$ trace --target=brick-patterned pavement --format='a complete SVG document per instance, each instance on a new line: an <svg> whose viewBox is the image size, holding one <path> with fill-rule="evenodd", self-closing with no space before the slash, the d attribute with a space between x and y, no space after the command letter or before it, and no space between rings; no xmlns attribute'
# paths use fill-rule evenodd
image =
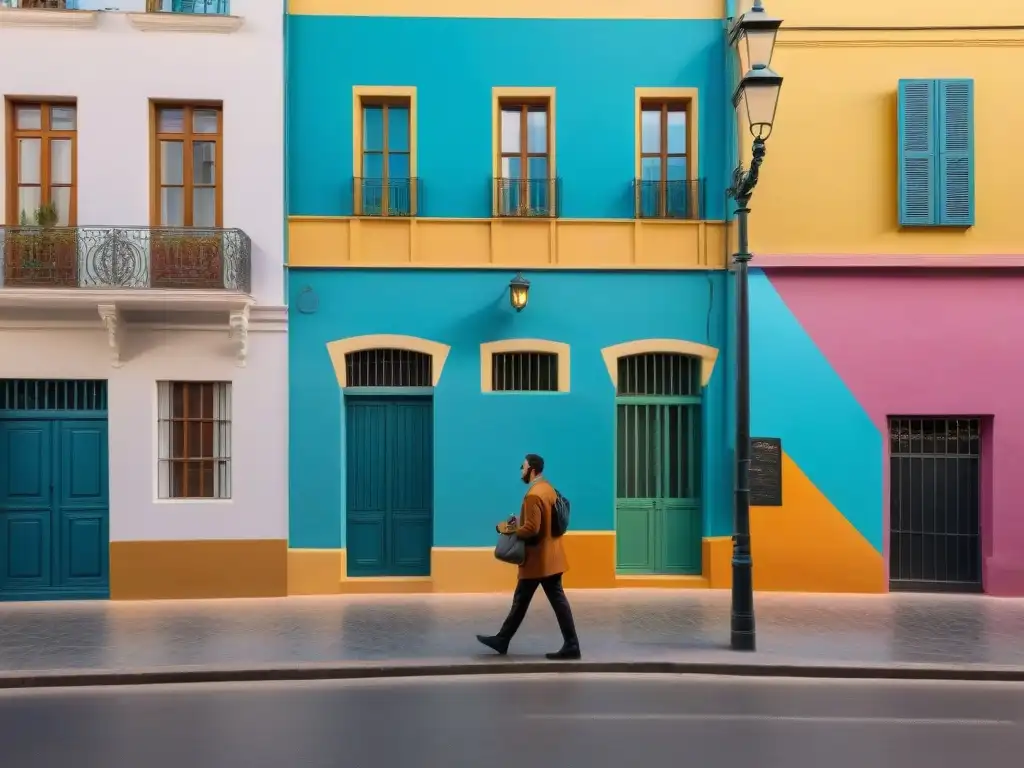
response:
<svg viewBox="0 0 1024 768"><path fill-rule="evenodd" d="M495 632L507 609L510 594L490 595L408 595L324 597L221 601L50 603L0 604L0 673L70 670L127 670L219 665L234 667L313 663L489 662L493 655L475 642L474 634ZM976 596L867 596L763 594L757 596L759 653L737 654L727 650L729 631L729 596L727 592L648 590L609 590L570 593L586 661L674 661L817 665L979 665L1024 668L1024 601ZM539 594L507 660L534 662L561 642L553 616L543 596Z"/></svg>

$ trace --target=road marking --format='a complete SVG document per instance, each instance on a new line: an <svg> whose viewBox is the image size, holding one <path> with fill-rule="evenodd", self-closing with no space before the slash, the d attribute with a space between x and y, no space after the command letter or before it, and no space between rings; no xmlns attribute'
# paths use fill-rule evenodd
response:
<svg viewBox="0 0 1024 768"><path fill-rule="evenodd" d="M669 713L635 714L624 713L618 714L528 714L523 717L529 719L591 721L682 721L761 722L766 721L798 723L896 725L909 726L1007 727L1016 725L1016 721L990 719L900 718L820 716L735 714L673 714Z"/></svg>

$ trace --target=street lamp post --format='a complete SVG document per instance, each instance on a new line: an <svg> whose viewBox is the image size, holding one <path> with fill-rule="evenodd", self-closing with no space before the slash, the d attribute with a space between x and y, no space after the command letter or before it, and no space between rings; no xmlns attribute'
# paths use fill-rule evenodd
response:
<svg viewBox="0 0 1024 768"><path fill-rule="evenodd" d="M749 67L736 88L733 97L734 106L748 124L753 139L750 169L738 167L734 172L729 194L736 202L738 250L734 257L737 290L736 371L736 476L732 570L731 649L741 651L755 651L756 645L750 537L750 507L749 476L751 440L750 433L749 309L748 292L748 264L752 257L749 251L748 234L749 201L756 185L766 149L765 144L773 125L782 78L769 68L776 36L783 20L767 16L760 0L754 0L753 8L735 21L730 33L730 43L739 50L742 65Z"/></svg>

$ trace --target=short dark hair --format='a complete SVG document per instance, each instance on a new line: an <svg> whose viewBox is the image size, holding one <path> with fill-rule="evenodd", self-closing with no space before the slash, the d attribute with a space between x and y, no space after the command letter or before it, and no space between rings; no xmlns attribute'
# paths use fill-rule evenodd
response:
<svg viewBox="0 0 1024 768"><path fill-rule="evenodd" d="M543 458L537 454L530 453L525 456L525 459L528 466L538 474L543 474L545 464Z"/></svg>

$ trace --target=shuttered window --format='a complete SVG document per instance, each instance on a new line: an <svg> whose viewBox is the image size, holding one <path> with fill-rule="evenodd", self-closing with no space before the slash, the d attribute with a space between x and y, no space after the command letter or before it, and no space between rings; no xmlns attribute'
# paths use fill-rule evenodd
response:
<svg viewBox="0 0 1024 768"><path fill-rule="evenodd" d="M899 193L899 222L901 226L937 226L964 227L974 225L974 174L973 79L901 79L898 87Z"/></svg>

